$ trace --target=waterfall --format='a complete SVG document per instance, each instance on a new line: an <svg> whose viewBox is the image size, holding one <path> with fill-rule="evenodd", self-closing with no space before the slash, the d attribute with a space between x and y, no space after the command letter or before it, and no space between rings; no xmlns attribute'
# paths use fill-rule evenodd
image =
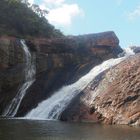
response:
<svg viewBox="0 0 140 140"><path fill-rule="evenodd" d="M19 108L20 104L22 100L26 94L27 89L32 85L35 80L35 75L36 71L35 64L35 58L34 54L32 57L31 54L24 40L19 41L21 42L22 48L24 50L25 56L25 68L24 72L25 76L23 85L20 88L16 95L11 102L6 108L2 114L2 116L7 116L14 117L16 114Z"/></svg>
<svg viewBox="0 0 140 140"><path fill-rule="evenodd" d="M40 103L38 105L36 108L31 110L25 117L25 118L30 119L59 119L59 118L61 114L71 101L77 95L94 79L97 75L106 70L118 64L125 59L130 55L133 55L132 51L129 48L127 54L127 50L125 51L126 55L125 56L120 58L112 59L105 61L101 64L93 68L91 71L81 78L76 82L70 85L62 87L62 88L54 93L51 97Z"/></svg>
<svg viewBox="0 0 140 140"><path fill-rule="evenodd" d="M123 52L118 55L118 57L128 57L132 55L135 55L135 53L132 47L127 47L129 48L125 48Z"/></svg>
<svg viewBox="0 0 140 140"><path fill-rule="evenodd" d="M65 108L75 96L81 92L97 75L109 68L110 68L119 63L123 60L125 59L123 58L119 58L117 59L111 59L104 62L102 64L95 67L87 74L81 78L76 82L73 84L66 86L62 87L59 91L55 92L52 96L38 105L37 108L34 109L25 116L28 118L34 119L32 118L41 119L58 119L60 115Z"/></svg>
<svg viewBox="0 0 140 140"><path fill-rule="evenodd" d="M125 57L132 55L136 55L135 54L133 50L133 48L129 47L124 49Z"/></svg>

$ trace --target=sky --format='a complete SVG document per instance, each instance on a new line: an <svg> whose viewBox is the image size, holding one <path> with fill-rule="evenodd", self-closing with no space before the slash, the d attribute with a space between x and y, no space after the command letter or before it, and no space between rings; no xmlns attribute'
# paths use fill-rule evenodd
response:
<svg viewBox="0 0 140 140"><path fill-rule="evenodd" d="M39 5L41 9L45 9L49 11L49 13L46 17L50 23L54 25L55 27L59 29L66 35L77 35L93 33L97 33L107 31L114 31L118 37L120 41L120 46L124 48L133 45L140 46L140 0L29 0L30 3L34 3Z"/></svg>

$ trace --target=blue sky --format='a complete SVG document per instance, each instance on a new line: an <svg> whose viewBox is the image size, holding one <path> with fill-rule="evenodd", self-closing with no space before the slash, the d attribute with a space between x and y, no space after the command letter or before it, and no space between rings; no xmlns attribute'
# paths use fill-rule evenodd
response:
<svg viewBox="0 0 140 140"><path fill-rule="evenodd" d="M114 30L117 35L120 41L121 48L122 47L127 47L131 45L140 45L140 0L28 0L30 1L39 4L42 9L48 9L49 13L46 18L48 19L50 23L51 23L61 30L64 34L68 35L70 34L75 35L92 33L96 33L100 32Z"/></svg>

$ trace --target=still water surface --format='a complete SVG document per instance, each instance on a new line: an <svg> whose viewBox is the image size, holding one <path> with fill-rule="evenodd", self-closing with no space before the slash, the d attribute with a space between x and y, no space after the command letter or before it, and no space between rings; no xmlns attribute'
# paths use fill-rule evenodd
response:
<svg viewBox="0 0 140 140"><path fill-rule="evenodd" d="M129 127L127 126L116 126L100 125L88 123L68 123L56 121L46 121L26 120L20 120L12 119L14 120L6 119L1 119L0 122L0 140L140 140L140 128Z"/></svg>

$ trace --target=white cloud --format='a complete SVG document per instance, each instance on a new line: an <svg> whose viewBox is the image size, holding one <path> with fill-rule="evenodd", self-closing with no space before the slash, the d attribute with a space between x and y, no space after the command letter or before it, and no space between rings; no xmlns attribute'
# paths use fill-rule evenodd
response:
<svg viewBox="0 0 140 140"><path fill-rule="evenodd" d="M64 3L66 1L64 0L44 0L44 3L50 5L60 5Z"/></svg>
<svg viewBox="0 0 140 140"><path fill-rule="evenodd" d="M140 17L140 4L138 7L128 14L128 19L130 20L134 20Z"/></svg>
<svg viewBox="0 0 140 140"><path fill-rule="evenodd" d="M123 0L116 0L118 6L120 6L122 4Z"/></svg>
<svg viewBox="0 0 140 140"><path fill-rule="evenodd" d="M55 24L67 26L67 25L71 25L73 18L77 16L80 16L82 13L78 5L76 4L67 5L69 4L63 4L62 6L55 9L50 10L49 15L48 13L47 19L51 22L49 23Z"/></svg>
<svg viewBox="0 0 140 140"><path fill-rule="evenodd" d="M28 0L29 3L32 4L34 3L34 0Z"/></svg>
<svg viewBox="0 0 140 140"><path fill-rule="evenodd" d="M44 1L40 4L40 8L45 9L46 9L50 12L49 13L46 17L51 24L62 26L68 26L72 24L74 18L78 17L82 17L84 14L84 13L77 3L69 4L64 0L42 0Z"/></svg>
<svg viewBox="0 0 140 140"><path fill-rule="evenodd" d="M43 4L41 4L39 5L40 9L45 10L49 10L47 11L51 10Z"/></svg>

